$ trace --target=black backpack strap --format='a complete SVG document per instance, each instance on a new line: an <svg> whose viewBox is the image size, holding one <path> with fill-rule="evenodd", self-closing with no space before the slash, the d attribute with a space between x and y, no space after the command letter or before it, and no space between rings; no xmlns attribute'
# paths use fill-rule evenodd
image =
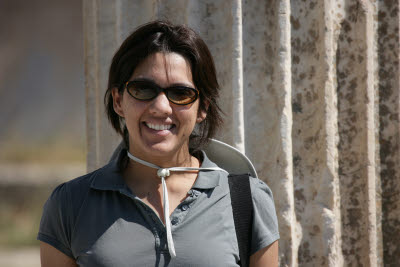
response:
<svg viewBox="0 0 400 267"><path fill-rule="evenodd" d="M253 215L253 208L249 178L249 174L243 174L241 175L229 175L228 178L232 206L233 216L237 238L239 250L240 261L240 265L243 267L249 266L250 252L252 229Z"/></svg>

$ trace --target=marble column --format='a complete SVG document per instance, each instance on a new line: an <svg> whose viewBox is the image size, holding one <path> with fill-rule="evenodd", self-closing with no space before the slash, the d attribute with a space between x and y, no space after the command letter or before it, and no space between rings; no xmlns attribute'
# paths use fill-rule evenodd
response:
<svg viewBox="0 0 400 267"><path fill-rule="evenodd" d="M400 106L399 83L399 1L337 0L318 0L300 1L278 0L267 1L245 0L220 1L172 0L84 0L85 68L87 100L87 128L88 172L105 164L120 139L112 130L104 113L103 99L107 84L108 69L113 55L123 39L139 25L154 19L164 19L189 25L199 33L208 45L214 57L221 89L220 104L225 113L225 123L217 138L234 146L246 153L254 163L261 179L270 186L274 194L281 236L279 250L280 266L391 266L398 263L400 232L400 137L399 110Z"/></svg>

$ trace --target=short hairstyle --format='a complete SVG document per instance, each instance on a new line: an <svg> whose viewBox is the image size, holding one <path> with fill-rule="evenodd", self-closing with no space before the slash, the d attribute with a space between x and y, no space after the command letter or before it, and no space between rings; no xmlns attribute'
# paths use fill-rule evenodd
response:
<svg viewBox="0 0 400 267"><path fill-rule="evenodd" d="M124 88L124 84L129 80L137 66L146 58L150 55L158 52L167 53L173 52L179 54L185 58L190 64L194 85L199 91L199 110L205 110L207 114L206 118L200 123L190 137L190 146L191 150L196 150L208 142L208 140L214 136L222 123L222 112L217 102L219 95L219 85L217 80L214 62L211 54L206 44L196 32L187 26L181 25L174 25L167 21L158 20L143 25L136 29L133 33L128 36L117 51L112 60L109 73L108 86L104 97L104 101L108 118L112 126L123 138L126 145L129 146L128 132L123 119L114 111L112 93L112 88L117 88L122 95Z"/></svg>

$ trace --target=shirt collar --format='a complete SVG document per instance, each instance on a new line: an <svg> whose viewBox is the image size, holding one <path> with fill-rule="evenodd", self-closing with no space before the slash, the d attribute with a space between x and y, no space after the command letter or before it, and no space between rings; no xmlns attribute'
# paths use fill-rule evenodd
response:
<svg viewBox="0 0 400 267"><path fill-rule="evenodd" d="M121 174L118 164L123 158L126 154L126 149L122 149L119 153L118 157L115 158L102 168L95 172L95 176L91 184L91 188L101 190L124 191L130 191L125 182ZM214 188L220 184L220 180L224 174L224 171L199 171L198 176L192 188L201 189L209 189ZM207 157L205 152L201 151L203 156L203 160L201 166L202 168L215 167L219 167Z"/></svg>
<svg viewBox="0 0 400 267"><path fill-rule="evenodd" d="M214 188L219 185L220 185L220 181L225 172L222 171L199 171L198 176L192 188L203 189L209 189ZM203 162L202 160L201 168L219 167L216 164L209 159L204 151L201 151L203 156Z"/></svg>
<svg viewBox="0 0 400 267"><path fill-rule="evenodd" d="M119 153L118 157L115 158L108 163L108 164L96 171L95 176L91 184L91 188L102 190L108 190L119 191L128 189L124 180L121 174L118 164L122 159L123 153L127 153L125 149L122 149Z"/></svg>

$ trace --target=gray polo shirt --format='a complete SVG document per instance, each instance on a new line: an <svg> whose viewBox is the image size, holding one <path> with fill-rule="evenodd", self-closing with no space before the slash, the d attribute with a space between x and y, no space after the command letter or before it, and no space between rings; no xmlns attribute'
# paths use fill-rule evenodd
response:
<svg viewBox="0 0 400 267"><path fill-rule="evenodd" d="M169 255L164 224L153 210L132 193L125 183L118 169L117 159L98 170L60 185L54 191L45 204L39 230L38 239L51 245L75 260L80 266L238 266L239 254L232 213L227 174L221 171L200 172L194 186L188 191L188 197L171 213L172 234L175 246L177 257L173 259ZM255 178L250 178L254 212L251 250L252 254L279 239L277 220L271 191L265 183ZM216 167L203 152L202 167ZM127 151L123 150L119 158Z"/></svg>

